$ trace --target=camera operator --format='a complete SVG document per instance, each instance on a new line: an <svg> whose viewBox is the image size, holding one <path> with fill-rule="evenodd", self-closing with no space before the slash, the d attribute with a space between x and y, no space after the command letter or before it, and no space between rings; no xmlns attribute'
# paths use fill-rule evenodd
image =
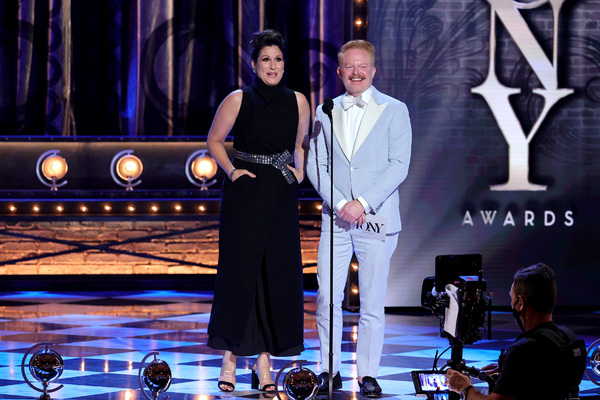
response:
<svg viewBox="0 0 600 400"><path fill-rule="evenodd" d="M450 368L445 375L451 391L461 393L463 398L470 400L487 399L499 400L520 399L563 399L577 398L581 379L585 370L585 344L569 329L557 326L551 318L556 299L556 278L554 272L546 265L540 263L517 270L510 292L512 312L516 323L523 332L499 359L498 364L490 365L481 369L489 375L500 374L489 396L484 395L473 388L470 377Z"/></svg>

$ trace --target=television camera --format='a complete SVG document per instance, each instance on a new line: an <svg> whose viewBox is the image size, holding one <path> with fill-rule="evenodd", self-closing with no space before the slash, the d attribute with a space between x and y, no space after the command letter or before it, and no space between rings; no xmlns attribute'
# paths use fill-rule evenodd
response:
<svg viewBox="0 0 600 400"><path fill-rule="evenodd" d="M463 347L482 339L483 335L487 330L488 338L491 338L491 314L492 294L486 295L486 282L483 278L482 263L482 258L480 254L463 254L459 255L440 255L435 258L435 277L424 278L421 296L421 304L440 319L440 337L448 338L451 350L451 358L439 371L437 367L438 355L436 356L431 374L443 374L446 368L451 368L487 382L492 391L494 380L476 368L466 366L463 357ZM443 385L427 390L423 389L422 381L427 371L413 371L413 380L417 393L426 394L429 399L447 398L451 400L460 398L457 393L449 392L447 386ZM415 378L420 376L420 382Z"/></svg>

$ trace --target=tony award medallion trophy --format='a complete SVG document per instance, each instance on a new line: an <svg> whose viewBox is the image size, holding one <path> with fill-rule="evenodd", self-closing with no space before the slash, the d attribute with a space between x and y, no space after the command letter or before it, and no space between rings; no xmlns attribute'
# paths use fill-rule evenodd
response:
<svg viewBox="0 0 600 400"><path fill-rule="evenodd" d="M63 388L63 384L53 389L48 389L49 383L59 378L64 370L64 363L62 358L59 353L49 348L55 344L43 342L32 346L24 355L21 366L21 371L24 379L29 386L35 390L42 393L39 400L52 400L49 394ZM25 367L27 356L35 351L28 363L30 375L36 380L42 383L42 389L38 388L31 383L25 372Z"/></svg>
<svg viewBox="0 0 600 400"><path fill-rule="evenodd" d="M157 359L158 352L149 352L144 358L140 364L140 366L138 374L140 387L145 397L149 400L156 400L159 394L165 392L170 387L172 376L171 371L168 365L165 361ZM153 397L148 396L145 391L144 384L145 384L153 395ZM144 363L151 355L155 358L144 367Z"/></svg>
<svg viewBox="0 0 600 400"><path fill-rule="evenodd" d="M600 387L600 338L593 343L589 347L587 353L587 363L585 372L588 378L594 383Z"/></svg>
<svg viewBox="0 0 600 400"><path fill-rule="evenodd" d="M286 364L278 373L275 382L277 399L281 400L279 388L279 379L285 369L293 365L298 364L298 367L293 368L283 377L283 384L284 392L291 400L311 400L316 396L318 389L318 379L314 372L309 369L303 367L302 363L308 362L305 360L299 360Z"/></svg>

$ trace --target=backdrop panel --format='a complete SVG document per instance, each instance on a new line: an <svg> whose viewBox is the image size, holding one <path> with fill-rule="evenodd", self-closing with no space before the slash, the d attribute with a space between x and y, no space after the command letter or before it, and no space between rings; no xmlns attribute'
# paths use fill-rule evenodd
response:
<svg viewBox="0 0 600 400"><path fill-rule="evenodd" d="M600 298L594 294L600 281L598 241L600 237L598 203L600 188L600 55L599 3L595 1L545 1L515 2L503 0L447 1L370 1L370 22L369 39L376 44L378 69L374 84L380 89L406 102L410 110L414 133L413 157L408 179L400 188L404 229L394 258L387 301L388 306L418 306L422 278L434 275L434 256L445 254L481 253L489 291L495 295L495 304L508 305L510 283L517 268L540 262L545 262L557 272L560 305L600 305Z"/></svg>
<svg viewBox="0 0 600 400"><path fill-rule="evenodd" d="M142 1L112 0L86 2L66 0L34 1L0 1L0 135L39 136L175 136L206 135L218 106L228 93L252 82L254 78L248 46L253 33L268 28L279 30L287 43L285 85L304 94L314 107L341 85L335 74L337 51L345 39L347 28L345 22L349 5L347 0L201 0L146 0Z"/></svg>

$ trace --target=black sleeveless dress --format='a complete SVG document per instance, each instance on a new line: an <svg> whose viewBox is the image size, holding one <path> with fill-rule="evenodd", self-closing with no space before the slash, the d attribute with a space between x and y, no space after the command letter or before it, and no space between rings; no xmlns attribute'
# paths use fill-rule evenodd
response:
<svg viewBox="0 0 600 400"><path fill-rule="evenodd" d="M303 351L303 291L298 209L298 184L295 179L289 184L280 170L270 165L248 162L233 158L233 165L239 169L246 169L256 174L256 179L243 175L232 182L226 179L222 189L219 240L219 258L212 310L208 330L208 346L214 349L231 350L235 355L248 356L264 352L277 356L297 355ZM297 101L294 92L280 85L268 86L257 77L252 85L243 89L242 105L232 131L235 149L246 153L268 155L277 154L287 150L293 155L299 118Z"/></svg>

